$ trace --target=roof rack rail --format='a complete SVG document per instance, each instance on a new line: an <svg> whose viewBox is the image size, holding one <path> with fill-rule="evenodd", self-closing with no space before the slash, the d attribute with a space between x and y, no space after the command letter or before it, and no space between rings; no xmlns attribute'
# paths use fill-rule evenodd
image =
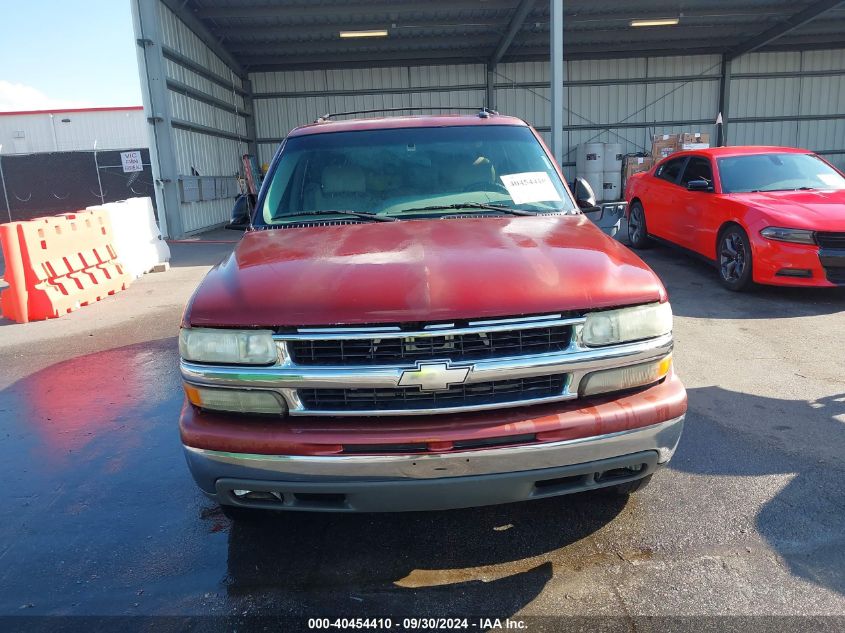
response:
<svg viewBox="0 0 845 633"><path fill-rule="evenodd" d="M317 118L314 123L325 123L336 117L353 115L391 112L436 110L437 111L473 111L477 112L479 117L486 118L492 115L499 115L497 111L484 107L428 107L421 106L417 107L402 107L374 109L329 113Z"/></svg>

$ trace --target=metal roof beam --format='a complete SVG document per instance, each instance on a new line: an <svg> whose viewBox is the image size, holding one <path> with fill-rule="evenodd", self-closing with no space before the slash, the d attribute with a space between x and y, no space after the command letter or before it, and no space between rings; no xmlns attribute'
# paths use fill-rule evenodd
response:
<svg viewBox="0 0 845 633"><path fill-rule="evenodd" d="M471 50L446 49L431 51L382 52L366 53L316 55L297 58L286 55L257 55L243 59L251 72L275 70L282 70L338 68L442 65L452 63L480 64L486 62L484 58L471 54ZM704 54L719 54L726 49L726 41L710 40L669 42L663 49L654 44L643 43L635 49L624 45L618 49L605 48L599 51L586 50L566 53L563 59L570 60L601 59L617 59L635 57L659 57ZM513 47L505 57L505 61L532 61L549 60L549 46Z"/></svg>
<svg viewBox="0 0 845 633"><path fill-rule="evenodd" d="M388 24L374 20L356 20L342 25L329 23L313 24L289 24L273 26L258 26L252 27L234 26L230 27L213 25L209 27L227 41L266 39L288 40L308 36L321 36L337 38L340 30L371 30L388 28L390 35L411 33L415 30L436 29L458 29L471 28L495 30L501 29L501 22L490 18L472 19L459 18L436 20L414 20L404 24L393 20Z"/></svg>
<svg viewBox="0 0 845 633"><path fill-rule="evenodd" d="M393 41L383 40L373 40L365 42L351 42L344 40L328 40L316 42L292 42L259 44L249 43L232 44L232 52L242 57L269 55L289 55L295 57L309 57L312 50L314 54L334 53L340 55L364 53L374 54L414 54L423 59L429 52L438 50L475 49L480 57L484 58L484 53L477 49L489 49L497 40L496 35L479 34L460 38L444 36L438 37L404 38ZM527 44L545 44L548 40L544 34L526 39Z"/></svg>
<svg viewBox="0 0 845 633"><path fill-rule="evenodd" d="M725 54L729 61L765 46L796 29L810 22L829 10L845 5L845 0L818 0L803 10L793 15L785 21L766 30L739 46L729 49Z"/></svg>
<svg viewBox="0 0 845 633"><path fill-rule="evenodd" d="M327 5L295 6L262 5L239 8L235 7L211 7L194 10L194 14L200 19L273 17L288 18L338 17L338 11L342 10L343 16L415 13L424 14L429 13L435 8L440 12L499 10L510 10L513 6L512 0L489 0L482 2L475 0L453 0L440 6L433 6L431 2L417 1L374 3L358 3L341 6L334 4Z"/></svg>
<svg viewBox="0 0 845 633"><path fill-rule="evenodd" d="M516 35L522 28L528 15L534 7L536 0L521 0L515 10L505 33L502 37L495 50L488 62L489 67L495 67L506 53Z"/></svg>

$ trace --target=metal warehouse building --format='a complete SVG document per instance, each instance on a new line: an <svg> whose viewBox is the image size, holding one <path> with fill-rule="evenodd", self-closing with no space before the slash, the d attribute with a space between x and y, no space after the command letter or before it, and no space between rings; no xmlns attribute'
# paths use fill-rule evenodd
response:
<svg viewBox="0 0 845 633"><path fill-rule="evenodd" d="M626 0L281 0L132 0L158 205L166 233L174 238L226 222L233 202L226 191L185 202L179 180L194 173L222 177L241 171L241 156L247 152L267 163L287 131L326 113L377 109L487 107L525 119L543 133L566 170L574 163L576 145L589 141L622 142L629 153L649 149L651 134L699 130L715 135L715 118L723 113L723 144L769 144L807 147L845 168L845 2L826 0ZM373 30L378 37L342 37Z"/></svg>
<svg viewBox="0 0 845 633"><path fill-rule="evenodd" d="M0 145L3 155L93 150L95 143L99 150L112 150L148 147L148 139L143 110L140 106L125 107L62 109L35 111L0 112Z"/></svg>

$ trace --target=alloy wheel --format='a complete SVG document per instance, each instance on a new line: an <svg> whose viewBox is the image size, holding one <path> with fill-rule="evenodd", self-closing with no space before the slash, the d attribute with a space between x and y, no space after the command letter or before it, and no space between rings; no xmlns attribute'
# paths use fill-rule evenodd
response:
<svg viewBox="0 0 845 633"><path fill-rule="evenodd" d="M720 253L720 268L721 274L724 280L730 283L736 283L741 279L747 263L747 247L742 236L735 232L730 232L723 237Z"/></svg>

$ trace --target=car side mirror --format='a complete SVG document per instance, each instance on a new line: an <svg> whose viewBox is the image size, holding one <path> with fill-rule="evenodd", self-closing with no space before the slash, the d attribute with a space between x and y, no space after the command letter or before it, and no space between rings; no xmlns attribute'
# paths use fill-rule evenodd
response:
<svg viewBox="0 0 845 633"><path fill-rule="evenodd" d="M247 230L251 225L251 218L255 203L255 196L252 194L241 194L236 199L231 212L230 222L225 228L233 230Z"/></svg>
<svg viewBox="0 0 845 633"><path fill-rule="evenodd" d="M583 178L577 177L574 182L574 193L577 206L583 210L595 210L596 206L596 196L589 182Z"/></svg>
<svg viewBox="0 0 845 633"><path fill-rule="evenodd" d="M704 179L695 179L697 180L692 180L687 183L687 189L691 191L706 191L710 192L714 191L712 184L708 181Z"/></svg>

